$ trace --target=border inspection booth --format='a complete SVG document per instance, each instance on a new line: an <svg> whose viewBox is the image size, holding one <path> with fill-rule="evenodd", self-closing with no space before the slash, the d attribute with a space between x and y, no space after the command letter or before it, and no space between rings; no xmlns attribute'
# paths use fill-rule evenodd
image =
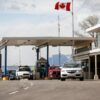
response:
<svg viewBox="0 0 100 100"><path fill-rule="evenodd" d="M94 38L88 37L81 37L83 38L79 37L2 37L0 41L0 52L4 47L5 49L5 58L4 56L5 60L4 58L5 66L5 74L6 76L7 68L7 47L10 46L33 46L33 47L35 46L34 50L35 48L37 55L37 60L39 60L39 52L41 48L46 47L47 47L46 54L47 52L47 58L46 56L47 63L47 67L49 63L49 46L55 47L60 46L67 46L65 47L69 46L73 46L73 40L74 42L74 48L83 46L83 47L87 46L87 47L91 45L91 44L94 40ZM48 66L47 68L47 74L48 72ZM2 55L0 60L1 61L2 59ZM75 51L77 52L81 51L79 50L80 51ZM2 66L1 64L0 66ZM66 51L67 53L67 50Z"/></svg>

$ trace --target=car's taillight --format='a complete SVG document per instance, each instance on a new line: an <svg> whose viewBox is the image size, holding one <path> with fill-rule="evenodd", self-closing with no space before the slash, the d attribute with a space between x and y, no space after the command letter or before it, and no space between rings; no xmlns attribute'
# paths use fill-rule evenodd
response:
<svg viewBox="0 0 100 100"><path fill-rule="evenodd" d="M52 72L49 72L49 74L52 74Z"/></svg>

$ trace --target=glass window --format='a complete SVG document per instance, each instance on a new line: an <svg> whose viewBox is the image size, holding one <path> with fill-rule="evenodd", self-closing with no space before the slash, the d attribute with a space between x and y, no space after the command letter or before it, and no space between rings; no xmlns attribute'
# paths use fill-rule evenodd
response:
<svg viewBox="0 0 100 100"><path fill-rule="evenodd" d="M19 71L31 71L29 67L21 67L20 66Z"/></svg>
<svg viewBox="0 0 100 100"><path fill-rule="evenodd" d="M81 67L81 64L64 64L64 66L62 67L67 68L77 68Z"/></svg>

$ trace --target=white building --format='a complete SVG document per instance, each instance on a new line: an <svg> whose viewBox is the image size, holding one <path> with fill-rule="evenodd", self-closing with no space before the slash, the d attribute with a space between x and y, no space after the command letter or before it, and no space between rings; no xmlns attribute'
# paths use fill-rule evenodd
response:
<svg viewBox="0 0 100 100"><path fill-rule="evenodd" d="M94 78L96 80L100 78L100 24L97 25L86 30L88 32L92 32L93 34L93 31L95 35L94 39L95 37L95 41L94 41L96 45L95 44L95 49L92 44L89 45L85 44L87 45L83 47L83 46L79 48L80 47L76 47L75 50L75 55L74 56L75 60L81 60L84 67L85 65L85 68L84 69L86 73L86 78L92 78L93 79Z"/></svg>

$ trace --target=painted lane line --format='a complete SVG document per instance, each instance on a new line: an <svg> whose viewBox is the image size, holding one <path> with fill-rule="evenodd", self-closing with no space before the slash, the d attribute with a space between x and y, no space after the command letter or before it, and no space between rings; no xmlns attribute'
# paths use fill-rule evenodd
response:
<svg viewBox="0 0 100 100"><path fill-rule="evenodd" d="M25 87L24 90L26 90L30 87Z"/></svg>
<svg viewBox="0 0 100 100"><path fill-rule="evenodd" d="M11 95L19 92L20 91L15 91L8 94L10 94Z"/></svg>
<svg viewBox="0 0 100 100"><path fill-rule="evenodd" d="M31 86L33 86L33 83L31 81Z"/></svg>

